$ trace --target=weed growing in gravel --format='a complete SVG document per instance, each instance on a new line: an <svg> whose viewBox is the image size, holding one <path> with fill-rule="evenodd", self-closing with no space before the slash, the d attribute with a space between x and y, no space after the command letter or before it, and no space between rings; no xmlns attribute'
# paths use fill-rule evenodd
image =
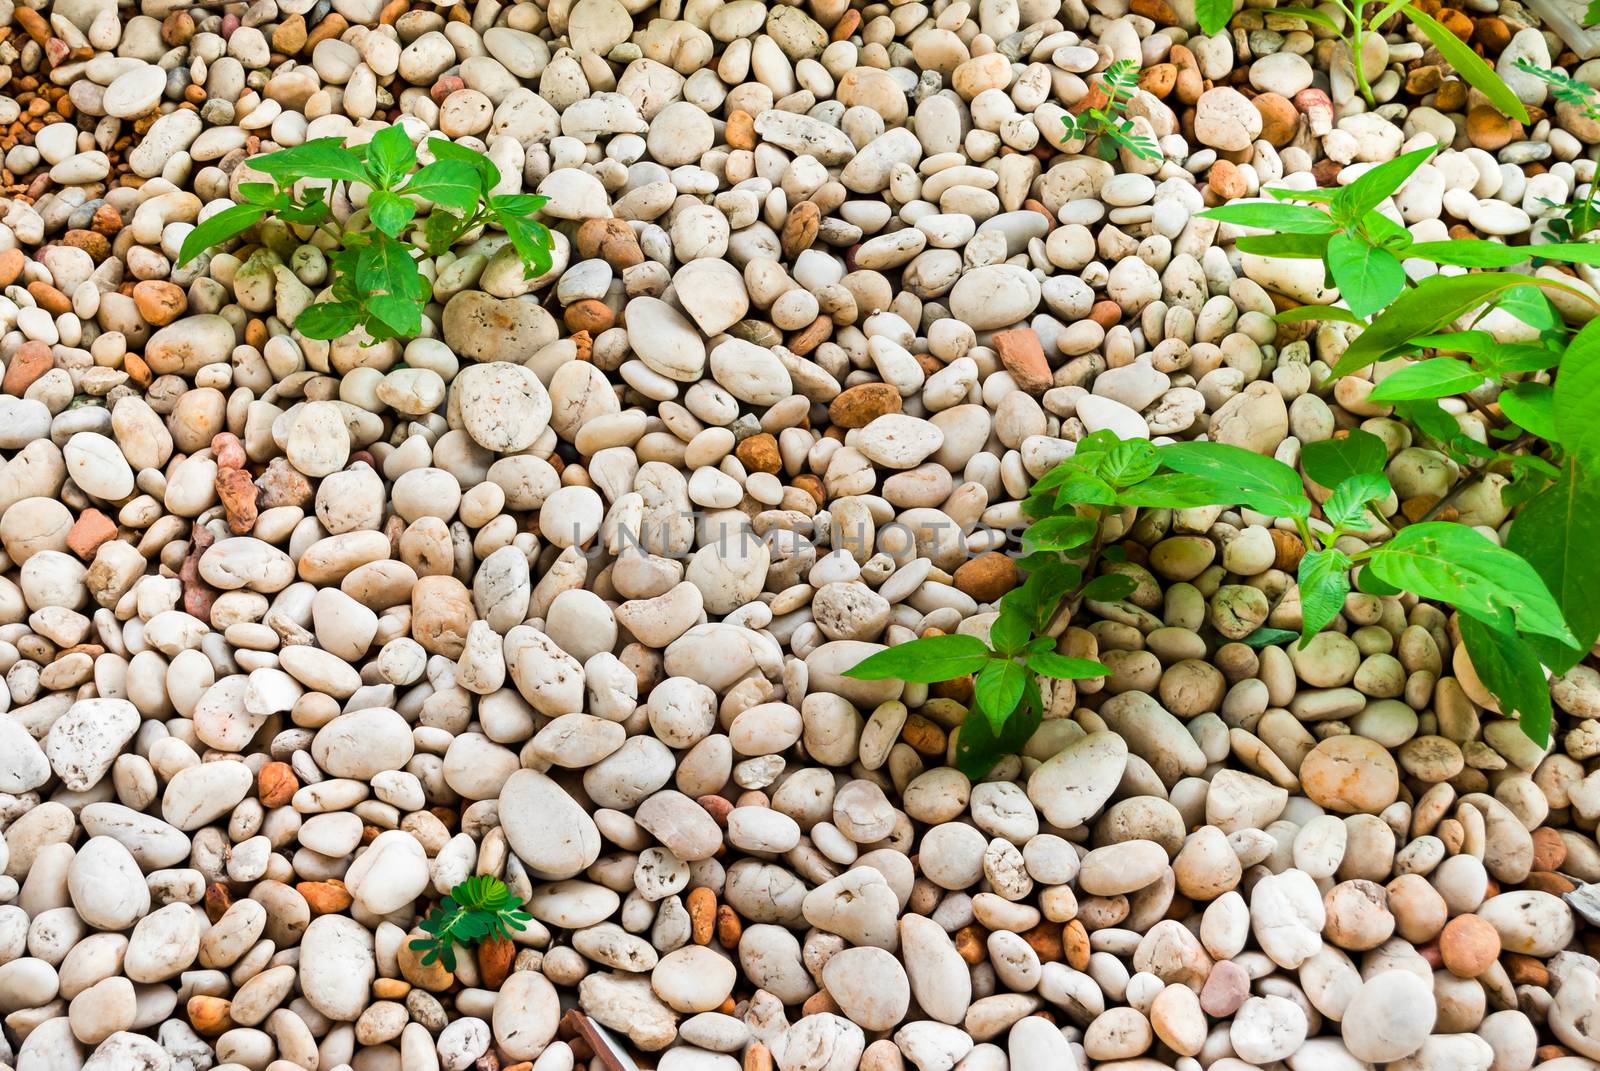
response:
<svg viewBox="0 0 1600 1071"><path fill-rule="evenodd" d="M481 875L469 878L452 888L418 925L432 937L413 939L408 947L423 954L421 960L424 967L440 962L445 970L453 972L456 968L454 945L475 946L486 940L499 938L510 939L511 931L524 931L532 916L521 909L523 901L511 893L506 884L497 877Z"/></svg>
<svg viewBox="0 0 1600 1071"><path fill-rule="evenodd" d="M332 300L313 303L300 312L293 325L305 337L333 340L361 326L373 340L416 336L431 288L419 265L421 255L439 255L473 232L494 224L506 233L524 265L525 276L532 279L550 270L552 241L547 228L533 217L548 200L536 195L494 193L502 176L488 156L436 137L427 143L434 160L415 170L418 154L404 127L398 124L382 129L366 144L348 146L333 136L248 160L249 169L271 176L272 182L241 182L238 193L244 202L208 216L186 236L178 256L180 265L232 239L271 215L291 226L321 229L339 244L330 256ZM328 194L332 183L342 181L368 189L366 208L341 224L332 222Z"/></svg>
<svg viewBox="0 0 1600 1071"><path fill-rule="evenodd" d="M1142 159L1159 162L1164 159L1164 154L1153 138L1139 132L1133 122L1124 115L1126 108L1137 88L1138 66L1132 60L1115 60L1097 76L1106 101L1103 105L1088 108L1079 114L1066 114L1062 119L1068 138L1085 140L1085 149L1092 148L1096 155L1108 160L1114 159L1119 147Z"/></svg>
<svg viewBox="0 0 1600 1071"><path fill-rule="evenodd" d="M1329 30L1343 39L1352 60L1357 88L1369 105L1375 107L1377 103L1360 59L1366 40L1375 34L1381 34L1383 25L1398 14L1403 16L1432 43L1444 59L1467 83L1484 94L1492 105L1506 115L1523 123L1530 122L1526 108L1490 65L1440 21L1406 0L1328 0L1342 18L1303 6L1277 7L1275 14L1299 18Z"/></svg>
<svg viewBox="0 0 1600 1071"><path fill-rule="evenodd" d="M1524 57L1515 62L1517 69L1544 82L1556 100L1581 110L1584 117L1591 122L1600 122L1600 90L1573 78L1561 71L1537 66ZM1564 205L1545 200L1546 205L1560 210L1545 220L1545 224L1550 233L1559 240L1566 241L1586 235L1600 227L1600 210L1595 207L1596 186L1600 186L1595 177L1591 179L1587 193L1583 198ZM1595 13L1592 7L1587 21L1595 21Z"/></svg>

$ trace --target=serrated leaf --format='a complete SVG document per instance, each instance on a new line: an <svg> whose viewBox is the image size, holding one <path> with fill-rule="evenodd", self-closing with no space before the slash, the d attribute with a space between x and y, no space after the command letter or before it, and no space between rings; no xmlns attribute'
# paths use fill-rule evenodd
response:
<svg viewBox="0 0 1600 1071"><path fill-rule="evenodd" d="M951 635L923 637L872 655L845 672L843 676L861 680L900 679L916 683L937 683L980 671L990 659L989 649L978 638L968 635Z"/></svg>
<svg viewBox="0 0 1600 1071"><path fill-rule="evenodd" d="M369 184L376 190L389 190L409 173L416 163L415 147L406 131L405 126L394 124L376 132L367 144L366 170Z"/></svg>
<svg viewBox="0 0 1600 1071"><path fill-rule="evenodd" d="M369 200L368 208L369 216L374 226L391 237L397 238L415 216L417 208L415 202L391 192L380 190L374 192Z"/></svg>
<svg viewBox="0 0 1600 1071"><path fill-rule="evenodd" d="M1032 614L1027 611L1031 608L1023 606L1015 610L1003 609L991 625L989 637L990 643L995 651L1008 656L1017 654L1027 643L1031 634L1031 620Z"/></svg>
<svg viewBox="0 0 1600 1071"><path fill-rule="evenodd" d="M1352 527L1364 522L1367 504L1390 494L1391 488L1388 478L1381 473L1367 473L1354 474L1340 482L1323 506L1324 515L1335 528Z"/></svg>
<svg viewBox="0 0 1600 1071"><path fill-rule="evenodd" d="M1160 466L1156 449L1147 439L1130 439L1116 444L1096 463L1096 475L1115 487L1126 487L1137 483L1155 473Z"/></svg>
<svg viewBox="0 0 1600 1071"><path fill-rule="evenodd" d="M306 178L340 181L367 182L368 176L359 155L344 145L341 137L327 137L313 140L291 148L249 159L246 163L250 169L270 176L285 185Z"/></svg>
<svg viewBox="0 0 1600 1071"><path fill-rule="evenodd" d="M1075 516L1051 516L1035 522L1026 529L1023 536L1024 548L1029 551L1069 551L1085 545L1093 537L1096 527L1095 521Z"/></svg>
<svg viewBox="0 0 1600 1071"><path fill-rule="evenodd" d="M1302 614L1301 646L1309 643L1310 639L1333 621L1341 612L1350 589L1349 573L1352 563L1348 556L1336 548L1308 550L1299 564L1297 576Z"/></svg>
<svg viewBox="0 0 1600 1071"><path fill-rule="evenodd" d="M478 176L481 192L486 195L498 184L500 177L498 168L488 156L439 137L431 137L428 143L428 147L435 160L450 160L464 163L471 167Z"/></svg>

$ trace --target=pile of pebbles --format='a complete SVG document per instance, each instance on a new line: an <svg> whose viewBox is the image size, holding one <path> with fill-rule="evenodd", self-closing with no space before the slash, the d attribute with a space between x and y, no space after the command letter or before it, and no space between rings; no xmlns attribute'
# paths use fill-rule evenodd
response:
<svg viewBox="0 0 1600 1071"><path fill-rule="evenodd" d="M1297 629L1299 539L1283 520L1225 507L1115 517L1108 534L1139 586L1126 601L1080 606L1058 649L1106 662L1111 677L1049 688L1047 720L1024 748L976 785L947 764L971 686L850 681L841 674L868 653L933 630L983 633L1016 577L1014 538L1026 490L1086 433L1221 440L1297 464L1300 446L1361 426L1388 442L1397 523L1432 512L1492 532L1508 520L1498 477L1476 480L1370 400L1366 375L1322 382L1352 334L1343 324L1277 326L1281 306L1336 301L1317 264L1243 255L1197 210L1274 185L1336 186L1406 149L1446 146L1386 208L1424 241L1478 233L1521 241L1592 180L1600 127L1513 67L1521 56L1600 84L1513 0L1421 1L1499 65L1536 120L1510 124L1399 23L1367 40L1376 110L1354 96L1352 60L1326 32L1252 2L1221 35L1199 36L1189 0L936 0L932 2L258 0L224 5L0 0L0 546L0 1012L7 1071L875 1071L1247 1071L1594 1071L1600 1067L1600 672L1583 665L1552 682L1559 726L1547 750L1496 713L1438 606L1359 594L1308 648L1241 644L1259 626ZM486 150L515 189L548 195L556 265L529 281L503 235L491 231L423 265L435 284L422 338L300 338L291 324L327 285L329 238L272 225L179 269L175 255L196 220L227 207L254 154L330 135L361 142L389 123ZM502 875L535 918L526 931L443 969L408 948L422 912L472 873ZM1143 68L1128 114L1166 157L1103 159L1063 136L1062 115L1091 103L1093 74L1119 58ZM1480 436L1488 397L1447 403ZM1482 325L1511 342L1526 328L1498 313ZM343 221L364 196L340 185L330 200Z"/></svg>

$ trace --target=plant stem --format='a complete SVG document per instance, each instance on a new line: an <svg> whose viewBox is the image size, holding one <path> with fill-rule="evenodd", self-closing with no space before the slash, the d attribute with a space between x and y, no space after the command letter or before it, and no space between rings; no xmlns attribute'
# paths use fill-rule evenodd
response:
<svg viewBox="0 0 1600 1071"><path fill-rule="evenodd" d="M1353 10L1347 9L1346 13L1351 17L1353 32L1351 43L1353 67L1358 90L1370 108L1376 106L1375 96L1369 84L1364 71L1363 52L1363 44L1368 31L1364 27L1362 12L1365 5L1361 0L1357 0Z"/></svg>

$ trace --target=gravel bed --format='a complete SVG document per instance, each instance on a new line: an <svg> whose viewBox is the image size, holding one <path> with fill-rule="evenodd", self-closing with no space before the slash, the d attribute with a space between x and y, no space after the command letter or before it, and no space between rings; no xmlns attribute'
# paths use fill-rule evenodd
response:
<svg viewBox="0 0 1600 1071"><path fill-rule="evenodd" d="M8 1071L1047 1071L1362 1071L1600 1071L1600 672L1582 665L1552 682L1558 726L1549 750L1497 715L1439 606L1356 593L1309 647L1238 643L1259 627L1300 628L1294 568L1305 550L1290 521L1222 507L1119 517L1108 534L1139 586L1125 601L1086 604L1058 628L1060 651L1105 661L1110 677L1049 686L1042 728L978 784L947 764L971 687L844 678L863 656L931 631L983 633L1011 587L1027 488L1089 433L1221 441L1297 464L1300 446L1360 426L1389 444L1390 515L1500 527L1510 512L1497 477L1474 482L1373 401L1367 373L1323 384L1353 332L1340 322L1276 324L1278 309L1336 301L1318 262L1240 254L1237 229L1193 214L1270 186L1336 187L1408 149L1443 144L1388 207L1421 240L1535 234L1593 179L1600 127L1514 66L1519 57L1600 85L1600 61L1581 63L1515 0L1420 5L1473 41L1534 113L1524 128L1487 106L1420 36L1394 24L1365 47L1377 108L1355 95L1352 60L1325 30L1252 3L1218 36L1199 36L1190 0L910 2L269 0L199 6L155 0L0 1L0 671L0 1067ZM327 236L273 226L177 268L193 224L238 200L251 155L334 135L359 143L392 122L488 152L512 191L546 195L555 266L530 280L504 234L490 230L425 263L434 287L421 338L309 340L291 325L328 285ZM409 947L428 908L473 873L502 876L534 921L445 970ZM1115 59L1143 68L1126 114L1164 157L1097 156L1061 124ZM1480 326L1513 343L1528 329L1498 312ZM329 200L342 221L365 194L341 183ZM1594 268L1562 278L1593 293Z"/></svg>

